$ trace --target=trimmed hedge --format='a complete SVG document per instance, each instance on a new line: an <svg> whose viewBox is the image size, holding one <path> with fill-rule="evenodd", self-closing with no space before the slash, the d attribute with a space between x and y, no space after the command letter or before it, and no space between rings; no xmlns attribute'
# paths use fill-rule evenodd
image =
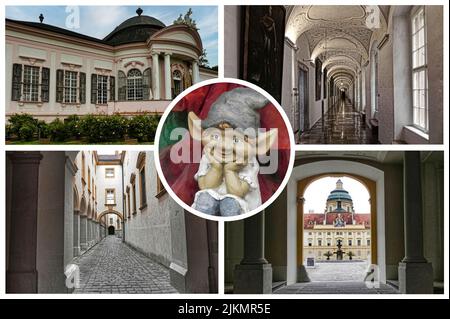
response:
<svg viewBox="0 0 450 319"><path fill-rule="evenodd" d="M39 138L49 138L55 142L64 142L69 140L84 139L89 143L105 143L122 141L127 137L136 139L140 142L153 142L160 116L149 114L137 115L129 119L120 115L88 115L80 117L76 115L70 116L63 121L58 118L49 123L43 121L39 121L28 114L13 114L6 126L7 138L14 138L24 141L30 141Z"/></svg>

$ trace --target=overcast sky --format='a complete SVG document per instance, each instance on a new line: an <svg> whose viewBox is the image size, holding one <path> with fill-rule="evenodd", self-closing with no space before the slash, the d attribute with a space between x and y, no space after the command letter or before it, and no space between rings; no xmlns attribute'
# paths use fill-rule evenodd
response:
<svg viewBox="0 0 450 319"><path fill-rule="evenodd" d="M210 66L215 66L218 62L218 11L217 6L143 6L143 15L153 16L167 25L172 24L175 19L177 19L180 13L184 15L188 10L191 7L193 12L191 18L196 20L200 35L202 39L203 46L207 51L207 56ZM79 6L80 18L80 23L79 28L69 30L102 39L117 26L125 20L136 15L137 6ZM6 6L5 14L7 18L21 20L39 22L38 18L41 12L44 16L44 23L50 24L63 28L70 29L66 25L66 18L68 14L66 11L67 6Z"/></svg>
<svg viewBox="0 0 450 319"><path fill-rule="evenodd" d="M316 213L324 213L327 198L331 191L335 189L337 180L340 178L343 183L343 188L348 191L353 200L354 209L356 213L370 213L369 194L365 186L357 180L347 177L325 177L315 181L309 185L305 192L304 199L305 197L304 212L307 213L312 209Z"/></svg>

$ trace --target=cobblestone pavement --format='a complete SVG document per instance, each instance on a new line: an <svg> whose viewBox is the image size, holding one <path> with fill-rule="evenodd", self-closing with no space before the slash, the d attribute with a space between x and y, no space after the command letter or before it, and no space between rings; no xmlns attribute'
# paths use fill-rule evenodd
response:
<svg viewBox="0 0 450 319"><path fill-rule="evenodd" d="M75 262L80 268L80 287L75 289L74 293L174 293L178 292L170 285L169 270L123 243L120 238L113 236L108 236L82 256Z"/></svg>
<svg viewBox="0 0 450 319"><path fill-rule="evenodd" d="M366 261L339 261L332 261L328 262L316 262L315 268L306 268L309 279L314 282L319 281L319 282L338 281L363 281L365 277L368 265Z"/></svg>

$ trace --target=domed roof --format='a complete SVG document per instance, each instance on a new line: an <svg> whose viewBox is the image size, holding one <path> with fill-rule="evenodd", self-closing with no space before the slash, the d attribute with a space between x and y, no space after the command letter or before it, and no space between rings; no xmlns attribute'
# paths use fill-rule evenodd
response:
<svg viewBox="0 0 450 319"><path fill-rule="evenodd" d="M327 201L335 200L339 201L341 200L345 200L352 201L352 199L349 193L344 189L343 188L343 184L341 180L339 179L336 184L336 189L330 192L329 197L328 195Z"/></svg>
<svg viewBox="0 0 450 319"><path fill-rule="evenodd" d="M157 19L153 17L145 15L141 15L143 10L139 8L135 11L138 15L128 19L123 22L118 26L109 34L103 39L105 41L112 45L119 45L129 43L138 42L142 42L146 41L149 37L161 29L166 27L164 23Z"/></svg>

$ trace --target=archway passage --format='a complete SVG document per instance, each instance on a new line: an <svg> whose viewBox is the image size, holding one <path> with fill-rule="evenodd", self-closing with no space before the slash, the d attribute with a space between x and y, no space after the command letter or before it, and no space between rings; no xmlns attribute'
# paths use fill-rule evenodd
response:
<svg viewBox="0 0 450 319"><path fill-rule="evenodd" d="M303 261L309 280L316 282L338 282L346 281L363 282L367 274L367 270L371 262L371 242L372 236L371 231L370 196L368 187L360 181L350 176L333 175L316 177L305 186L303 194L303 239L297 243L298 247L302 247L303 253Z"/></svg>
<svg viewBox="0 0 450 319"><path fill-rule="evenodd" d="M115 235L115 227L113 226L109 226L108 229L108 235Z"/></svg>

